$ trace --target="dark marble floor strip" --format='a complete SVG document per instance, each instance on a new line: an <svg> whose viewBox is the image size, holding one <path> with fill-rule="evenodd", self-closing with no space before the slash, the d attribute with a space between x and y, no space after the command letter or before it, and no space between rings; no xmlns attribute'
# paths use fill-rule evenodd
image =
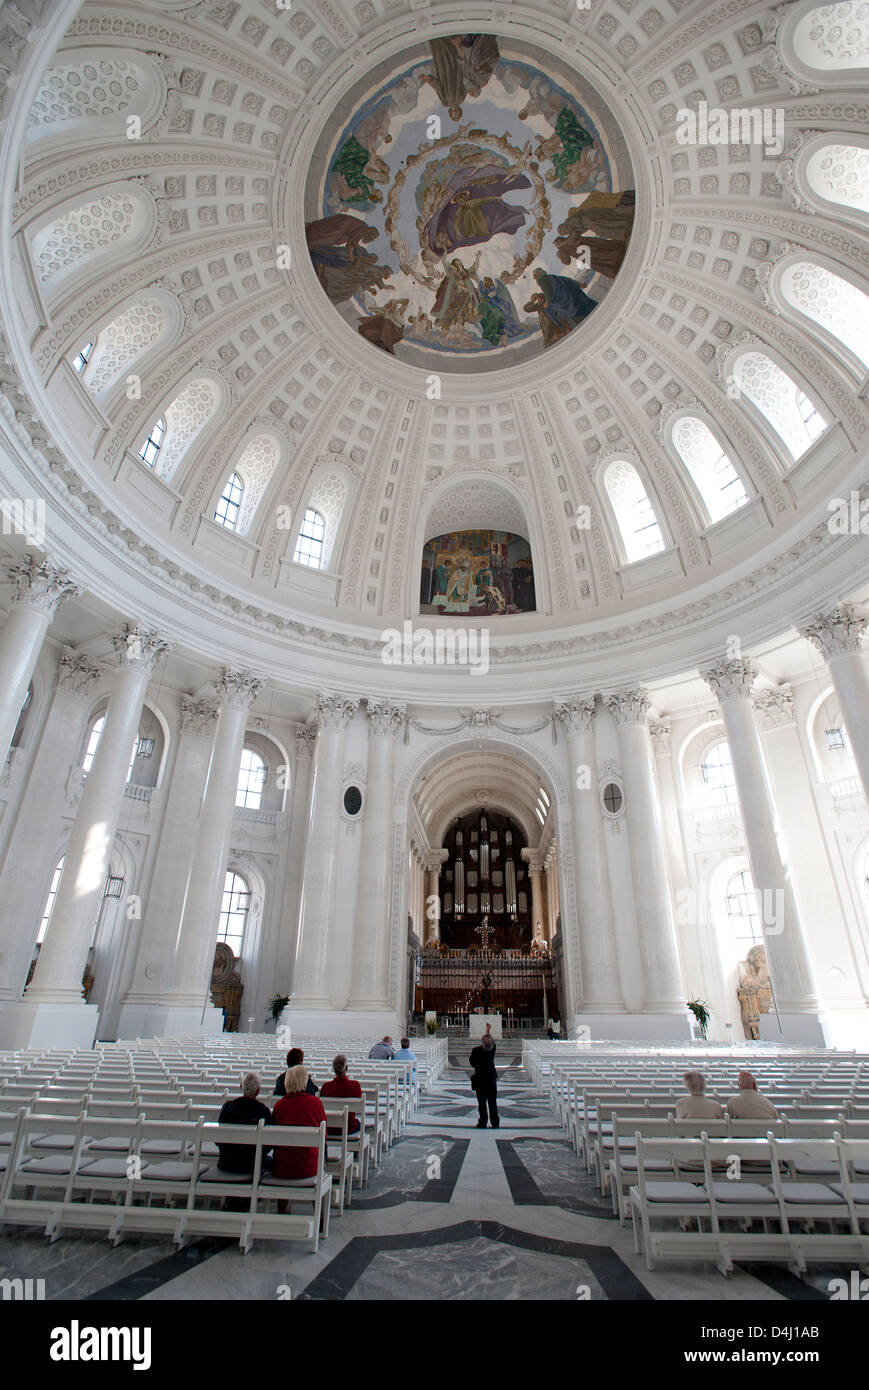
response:
<svg viewBox="0 0 869 1390"><path fill-rule="evenodd" d="M238 1239L215 1237L209 1237L184 1247L127 1276L88 1295L84 1301L134 1301L189 1271L215 1255L232 1246L238 1248Z"/></svg>
<svg viewBox="0 0 869 1390"><path fill-rule="evenodd" d="M494 1221L469 1221L441 1229L388 1236L355 1237L297 1297L299 1301L344 1300L380 1252L429 1249L482 1237L498 1244L586 1262L609 1299L652 1302L652 1296L616 1253L607 1247L568 1242L515 1229Z"/></svg>
<svg viewBox="0 0 869 1390"><path fill-rule="evenodd" d="M790 1301L820 1301L825 1303L830 1300L827 1295L784 1268L771 1265L767 1266L753 1263L740 1264L735 1261L735 1267L761 1282Z"/></svg>

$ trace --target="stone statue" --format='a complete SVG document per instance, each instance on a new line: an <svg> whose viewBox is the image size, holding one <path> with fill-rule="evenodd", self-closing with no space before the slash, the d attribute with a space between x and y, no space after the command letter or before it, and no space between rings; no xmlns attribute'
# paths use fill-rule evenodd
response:
<svg viewBox="0 0 869 1390"><path fill-rule="evenodd" d="M759 1039L759 1016L769 1012L772 1004L772 995L769 972L764 946L756 945L747 952L746 959L739 963L738 970L739 983L737 992L740 1004L745 1035L747 1039L755 1040Z"/></svg>

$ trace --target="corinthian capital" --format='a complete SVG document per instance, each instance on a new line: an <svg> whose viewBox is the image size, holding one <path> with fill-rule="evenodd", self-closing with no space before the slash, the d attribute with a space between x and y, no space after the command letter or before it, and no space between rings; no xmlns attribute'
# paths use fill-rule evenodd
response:
<svg viewBox="0 0 869 1390"><path fill-rule="evenodd" d="M720 702L738 698L751 698L752 688L757 675L757 668L750 660L743 658L723 658L700 674Z"/></svg>
<svg viewBox="0 0 869 1390"><path fill-rule="evenodd" d="M262 686L262 681L247 670L235 670L223 667L215 683L220 705L244 710L248 709Z"/></svg>
<svg viewBox="0 0 869 1390"><path fill-rule="evenodd" d="M649 726L652 743L656 753L663 756L671 754L671 741L672 725L669 719L661 720L651 720Z"/></svg>
<svg viewBox="0 0 869 1390"><path fill-rule="evenodd" d="M402 728L406 714L406 706L402 704L396 704L387 700L374 702L368 700L367 707L367 713L369 724L369 732L371 736L395 738Z"/></svg>
<svg viewBox="0 0 869 1390"><path fill-rule="evenodd" d="M193 735L199 737L208 737L213 734L218 712L215 706L206 701L183 697L181 701L181 733Z"/></svg>
<svg viewBox="0 0 869 1390"><path fill-rule="evenodd" d="M761 728L768 729L795 723L795 719L793 690L790 685L786 684L759 692L753 703L761 719Z"/></svg>
<svg viewBox="0 0 869 1390"><path fill-rule="evenodd" d="M297 726L295 737L297 758L311 757L316 740L316 728L307 726Z"/></svg>
<svg viewBox="0 0 869 1390"><path fill-rule="evenodd" d="M124 624L118 632L112 634L111 639L120 667L146 670L150 671L159 659L168 654L174 648L174 643L167 642L154 630L138 625Z"/></svg>
<svg viewBox="0 0 869 1390"><path fill-rule="evenodd" d="M624 689L605 697L605 701L613 716L618 729L632 725L645 725L646 717L650 702L648 693L642 686L634 689Z"/></svg>
<svg viewBox="0 0 869 1390"><path fill-rule="evenodd" d="M577 732L587 733L591 730L595 707L595 701L593 696L583 697L576 695L568 697L564 702L554 702L554 713L566 733Z"/></svg>
<svg viewBox="0 0 869 1390"><path fill-rule="evenodd" d="M317 698L315 713L318 726L324 729L346 730L351 723L359 704L359 698L354 696L332 695L320 693Z"/></svg>
<svg viewBox="0 0 869 1390"><path fill-rule="evenodd" d="M47 616L49 621L53 619L60 604L64 599L82 594L82 588L73 581L65 570L61 569L47 559L37 564L30 555L25 555L20 561L8 568L7 574L15 588L15 602L28 606Z"/></svg>
<svg viewBox="0 0 869 1390"><path fill-rule="evenodd" d="M801 635L813 644L825 659L849 652L859 651L861 636L867 624L867 620L854 612L849 605L841 604L827 614L816 614L811 624L799 630Z"/></svg>
<svg viewBox="0 0 869 1390"><path fill-rule="evenodd" d="M77 697L85 699L89 697L92 688L101 675L101 670L87 658L71 649L60 652L56 681L59 688Z"/></svg>

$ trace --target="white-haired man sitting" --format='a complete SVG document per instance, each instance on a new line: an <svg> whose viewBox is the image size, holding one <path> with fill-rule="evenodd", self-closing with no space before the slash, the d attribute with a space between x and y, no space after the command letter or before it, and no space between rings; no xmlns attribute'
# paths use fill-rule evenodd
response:
<svg viewBox="0 0 869 1390"><path fill-rule="evenodd" d="M705 1096L705 1078L700 1071L690 1070L684 1074L684 1081L688 1094L677 1099L676 1104L676 1119L684 1120L723 1119L723 1108L715 1101Z"/></svg>
<svg viewBox="0 0 869 1390"><path fill-rule="evenodd" d="M726 1109L729 1116L734 1119L747 1119L778 1120L778 1111L770 1100L759 1092L754 1075L745 1069L738 1073L738 1092L727 1101Z"/></svg>
<svg viewBox="0 0 869 1390"><path fill-rule="evenodd" d="M274 1122L270 1109L257 1099L261 1088L261 1079L258 1073L248 1070L241 1078L242 1095L223 1104L218 1119L219 1124L237 1124L256 1125L261 1118L268 1126ZM221 1171L236 1174L252 1174L255 1162L255 1149L254 1145L218 1143L219 1156L218 1167ZM263 1168L272 1165L264 1147Z"/></svg>

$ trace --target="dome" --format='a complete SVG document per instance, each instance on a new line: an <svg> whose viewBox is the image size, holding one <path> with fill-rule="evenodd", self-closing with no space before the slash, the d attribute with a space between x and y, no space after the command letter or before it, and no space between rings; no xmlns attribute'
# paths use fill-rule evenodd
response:
<svg viewBox="0 0 869 1390"><path fill-rule="evenodd" d="M866 576L859 531L830 521L865 480L867 136L859 130L865 4L692 18L678 2L593 9L550 0L502 9L472 6L461 31L439 4L367 3L339 11L305 3L287 10L249 0L148 0L131 7L57 2L43 44L34 46L3 121L2 387L10 436L7 493L44 498L51 549L105 606L147 616L189 653L246 662L266 677L312 689L354 662L373 692L451 700L468 672L388 667L384 643L407 622L486 626L492 693L532 700L541 669L566 691L581 660L590 681L665 677L707 659L750 618L755 640L776 637L816 603L856 595ZM822 118L812 93L830 92Z"/></svg>

